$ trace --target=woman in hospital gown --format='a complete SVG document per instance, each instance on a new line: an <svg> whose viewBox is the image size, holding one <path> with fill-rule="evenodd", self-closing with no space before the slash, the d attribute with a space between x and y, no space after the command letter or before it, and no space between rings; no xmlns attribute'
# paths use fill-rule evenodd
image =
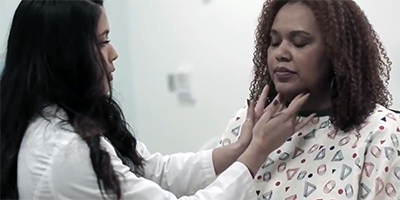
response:
<svg viewBox="0 0 400 200"><path fill-rule="evenodd" d="M298 120L312 112L317 114L309 124L297 132L275 151L271 153L257 174L255 180L258 198L263 200L330 199L373 200L400 199L400 117L388 109L391 98L386 85L391 63L364 13L352 0L333 1L329 0L307 0L291 1L269 0L264 3L256 34L256 51L254 55L254 76L251 87L251 98L256 99L260 94L263 86L267 84L271 85L270 100L278 93L289 101L294 96L303 92L310 92L310 98L299 113ZM240 132L244 114L244 107L231 119L220 141L220 147L229 144L237 140Z"/></svg>

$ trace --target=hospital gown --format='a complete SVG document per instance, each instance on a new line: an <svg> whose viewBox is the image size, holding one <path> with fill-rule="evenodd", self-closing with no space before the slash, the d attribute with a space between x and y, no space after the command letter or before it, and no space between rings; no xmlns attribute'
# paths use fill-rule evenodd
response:
<svg viewBox="0 0 400 200"><path fill-rule="evenodd" d="M320 200L325 199L348 200L400 200L400 120L398 115L381 106L377 105L375 110L362 126L361 130L348 132L336 131L331 123L327 114L321 113L306 126L292 136L281 146L270 154L268 158L257 174L254 182L258 199L263 200L294 200L305 199ZM220 146L226 145L236 141L240 133L242 125L246 117L246 108L242 108L230 121L220 141ZM305 117L299 117L300 121Z"/></svg>

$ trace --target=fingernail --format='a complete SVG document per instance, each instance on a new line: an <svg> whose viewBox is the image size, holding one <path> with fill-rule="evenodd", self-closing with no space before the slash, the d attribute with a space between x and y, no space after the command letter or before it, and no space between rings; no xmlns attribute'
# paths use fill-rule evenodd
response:
<svg viewBox="0 0 400 200"><path fill-rule="evenodd" d="M278 100L274 100L273 105L276 106L280 103L279 102Z"/></svg>
<svg viewBox="0 0 400 200"><path fill-rule="evenodd" d="M247 105L250 106L250 101L251 100L247 99Z"/></svg>

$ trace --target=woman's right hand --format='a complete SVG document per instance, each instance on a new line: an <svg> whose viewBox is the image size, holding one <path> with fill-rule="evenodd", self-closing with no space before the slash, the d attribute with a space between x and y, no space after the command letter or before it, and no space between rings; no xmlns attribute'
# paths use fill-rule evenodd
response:
<svg viewBox="0 0 400 200"><path fill-rule="evenodd" d="M315 114L310 115L305 119L298 122L296 119L298 113L301 108L307 100L310 94L300 94L293 99L287 109L280 101L279 93L277 96L267 108L265 108L264 112L260 118L254 126L253 131L252 148L257 148L261 151L268 153L271 152L282 145L287 139L306 125L311 121Z"/></svg>
<svg viewBox="0 0 400 200"><path fill-rule="evenodd" d="M289 137L307 124L314 116L314 114L299 122L296 121L296 117L298 112L302 106L307 100L309 95L298 95L295 99L294 98L287 109L280 101L279 93L276 98L260 114L254 114L254 110L248 109L248 117L249 121L253 121L254 127L253 127L251 143L244 153L238 158L238 161L244 163L249 169L254 176L258 170L265 161L270 153L284 143ZM256 107L256 110L260 113L260 109L265 105L257 105L265 102L266 94L261 94L260 98ZM263 93L269 91L264 89ZM259 115L261 117L257 119Z"/></svg>

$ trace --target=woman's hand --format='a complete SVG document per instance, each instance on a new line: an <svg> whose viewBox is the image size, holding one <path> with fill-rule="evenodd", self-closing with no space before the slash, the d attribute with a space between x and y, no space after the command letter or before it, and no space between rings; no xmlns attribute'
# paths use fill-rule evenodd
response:
<svg viewBox="0 0 400 200"><path fill-rule="evenodd" d="M266 110L265 106L268 96L270 87L267 84L263 89L263 90L258 100L257 99L257 104L256 104L254 112L255 112L255 121L257 122L259 120ZM276 97L275 99L277 99Z"/></svg>
<svg viewBox="0 0 400 200"><path fill-rule="evenodd" d="M298 112L302 106L308 99L309 95L298 95L291 103L287 109L280 101L279 95L277 95L273 102L264 109L265 99L267 95L264 93L268 93L269 88L264 88L263 93L260 97L257 105L251 104L248 109L246 121L246 127L243 127L242 132L243 136L247 139L251 137L251 141L248 147L242 155L238 159L238 161L244 163L249 169L253 176L257 173L258 170L265 161L270 153L284 143L289 137L307 124L315 115L313 114L300 122L295 121ZM262 116L256 122L257 116L256 111ZM252 128L252 132L248 130Z"/></svg>
<svg viewBox="0 0 400 200"><path fill-rule="evenodd" d="M310 122L315 115L315 114L310 115L305 119L299 122L297 122L296 118L299 111L304 104L307 100L310 94L301 94L297 96L293 99L288 108L285 108L283 104L279 100L280 98L278 94L271 104L265 109L262 115L259 120L254 126L253 131L253 138L251 143L257 147L260 151L265 152L270 152L274 150L280 146L293 134L302 128Z"/></svg>
<svg viewBox="0 0 400 200"><path fill-rule="evenodd" d="M240 135L237 142L240 146L245 147L243 151L247 148L251 141L253 136L253 129L255 124L258 120L262 116L266 109L264 109L266 101L268 96L269 90L269 85L265 86L257 102L257 103L247 100L247 113L245 121L242 126Z"/></svg>
<svg viewBox="0 0 400 200"><path fill-rule="evenodd" d="M252 140L253 134L253 129L255 122L254 118L255 116L255 103L252 103L248 100L247 116L241 128L241 133L237 142L233 143L229 145L214 149L212 156L215 170L215 173L218 175L231 165L231 164L237 160L239 156L243 154L243 152L247 149L249 145ZM262 97L260 98L259 102L266 102L266 96L264 93L268 93L268 89L263 91ZM259 112L263 112L262 110Z"/></svg>

